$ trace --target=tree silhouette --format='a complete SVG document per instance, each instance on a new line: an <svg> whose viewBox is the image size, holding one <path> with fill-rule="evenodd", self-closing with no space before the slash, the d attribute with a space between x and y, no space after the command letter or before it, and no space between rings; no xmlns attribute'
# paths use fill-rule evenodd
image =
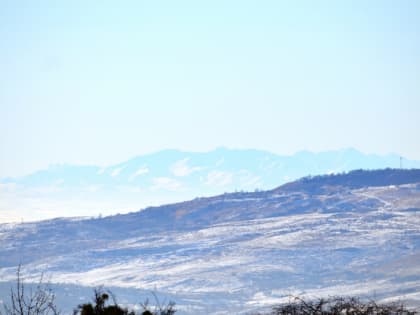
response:
<svg viewBox="0 0 420 315"><path fill-rule="evenodd" d="M119 306L111 291L106 292L101 288L96 288L94 292L93 304L89 303L81 304L74 310L73 315L136 315L135 311L130 311L126 308ZM150 308L148 300L141 304L143 311L140 315L174 315L176 311L175 308L175 303L171 302L161 305L156 295L154 295L156 300L156 305L153 311ZM109 305L105 305L109 299L111 295L114 304Z"/></svg>
<svg viewBox="0 0 420 315"><path fill-rule="evenodd" d="M272 308L271 312L264 314L267 315L414 315L419 313L417 311L407 309L402 303L378 303L372 300L364 302L355 297L337 297L323 298L315 300L308 300L298 297L294 297L291 302L279 305Z"/></svg>
<svg viewBox="0 0 420 315"><path fill-rule="evenodd" d="M93 303L95 304L89 303L81 304L74 310L73 314L76 315L80 313L80 315L136 315L133 311L129 312L127 308L119 307L114 298L114 304L106 306L106 303L109 299L109 294L105 292L100 288L94 290L94 294Z"/></svg>
<svg viewBox="0 0 420 315"><path fill-rule="evenodd" d="M44 282L43 276L41 275L40 279L35 287L26 284L21 274L21 267L19 264L16 274L16 286L11 288L10 295L10 302L3 305L4 309L4 315L56 315L60 314L55 303L55 296L50 287L48 282ZM3 315L3 314L0 309L0 315Z"/></svg>

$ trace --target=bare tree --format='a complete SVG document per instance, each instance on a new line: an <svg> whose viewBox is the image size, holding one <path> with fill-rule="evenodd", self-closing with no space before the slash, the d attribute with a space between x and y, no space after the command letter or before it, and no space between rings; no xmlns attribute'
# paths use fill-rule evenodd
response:
<svg viewBox="0 0 420 315"><path fill-rule="evenodd" d="M265 314L270 315L414 315L419 313L415 310L410 310L400 303L378 303L372 300L368 301L362 301L358 298L352 297L336 297L324 298L313 300L308 300L298 297L294 297L293 301L273 307L272 311Z"/></svg>
<svg viewBox="0 0 420 315"><path fill-rule="evenodd" d="M19 265L16 274L16 286L11 288L10 295L10 303L4 302L4 315L60 315L58 309L55 303L55 296L50 287L48 282L44 282L43 275L41 275L40 279L35 286L26 284L21 274L21 266ZM0 309L0 315L3 315L3 314Z"/></svg>
<svg viewBox="0 0 420 315"><path fill-rule="evenodd" d="M142 315L174 315L176 312L175 303L171 301L167 302L166 301L160 302L160 301L157 295L153 292L152 291L152 296L153 294L155 301L155 305L153 312L149 306L149 302L148 298L144 303L140 303L144 311L140 314Z"/></svg>

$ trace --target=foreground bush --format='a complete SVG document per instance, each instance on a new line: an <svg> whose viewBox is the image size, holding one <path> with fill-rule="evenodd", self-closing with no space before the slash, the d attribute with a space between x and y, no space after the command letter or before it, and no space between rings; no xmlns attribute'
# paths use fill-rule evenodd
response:
<svg viewBox="0 0 420 315"><path fill-rule="evenodd" d="M119 306L114 296L110 291L106 292L99 288L94 290L94 294L93 303L87 303L79 305L74 311L72 315L138 315L134 311L130 311L126 308ZM141 304L143 310L139 315L174 315L176 311L175 308L175 303L171 302L167 304L161 305L155 295L156 301L156 305L152 310L147 301ZM106 304L111 296L114 304L106 305Z"/></svg>
<svg viewBox="0 0 420 315"><path fill-rule="evenodd" d="M365 302L358 298L352 297L334 297L326 299L308 300L302 299L304 298L295 297L291 302L275 306L271 311L264 315L413 315L418 314L417 311L409 310L401 303L378 303L372 300Z"/></svg>

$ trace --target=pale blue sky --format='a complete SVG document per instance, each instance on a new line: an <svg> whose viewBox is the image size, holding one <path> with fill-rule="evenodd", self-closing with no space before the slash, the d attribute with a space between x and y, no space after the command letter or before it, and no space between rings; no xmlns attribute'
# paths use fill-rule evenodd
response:
<svg viewBox="0 0 420 315"><path fill-rule="evenodd" d="M290 154L303 149L315 151L352 147L370 153L395 152L412 159L420 159L420 1L410 1L112 1L34 1L0 0L0 177L21 175L54 163L68 163L105 165L122 161L137 155L167 148L202 151L220 146L263 149L282 154Z"/></svg>

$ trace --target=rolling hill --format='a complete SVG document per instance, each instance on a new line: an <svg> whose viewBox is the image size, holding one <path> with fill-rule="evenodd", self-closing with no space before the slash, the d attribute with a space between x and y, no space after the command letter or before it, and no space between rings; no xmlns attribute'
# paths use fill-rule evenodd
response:
<svg viewBox="0 0 420 315"><path fill-rule="evenodd" d="M373 169L398 167L400 163L400 156L393 154L382 156L362 153L353 149L348 149L315 153L303 151L290 156L283 156L260 150L246 150L219 148L208 152L186 152L175 150L166 150L147 155L139 156L124 162L109 166L81 165L53 165L48 168L21 177L0 179L0 222L15 222L48 219L58 216L69 216L89 215L93 216L132 212L146 207L184 201L198 197L208 197L221 194L225 192L267 190L308 175L318 175L336 173L358 169ZM404 168L420 168L420 161L411 161L404 158L403 163Z"/></svg>

